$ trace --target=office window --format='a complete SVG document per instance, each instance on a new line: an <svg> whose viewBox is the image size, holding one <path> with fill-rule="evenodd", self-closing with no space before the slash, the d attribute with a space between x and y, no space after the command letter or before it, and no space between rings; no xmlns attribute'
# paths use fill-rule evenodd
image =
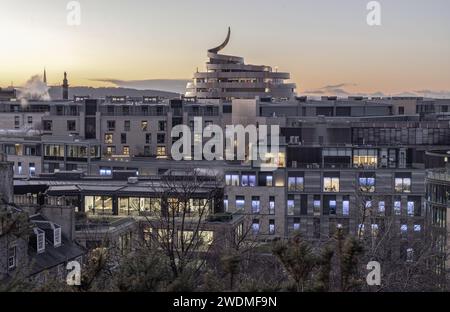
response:
<svg viewBox="0 0 450 312"><path fill-rule="evenodd" d="M127 134L125 133L121 133L121 144L126 144L127 142Z"/></svg>
<svg viewBox="0 0 450 312"><path fill-rule="evenodd" d="M166 147L164 146L158 146L157 149L157 157L165 157L166 155Z"/></svg>
<svg viewBox="0 0 450 312"><path fill-rule="evenodd" d="M107 146L106 148L106 152L107 156L110 156L115 154L116 153L116 149L115 146Z"/></svg>
<svg viewBox="0 0 450 312"><path fill-rule="evenodd" d="M260 198L257 196L253 196L252 199L252 213L256 214L260 213Z"/></svg>
<svg viewBox="0 0 450 312"><path fill-rule="evenodd" d="M225 181L227 186L239 186L239 175L235 174L228 174L226 175L225 176Z"/></svg>
<svg viewBox="0 0 450 312"><path fill-rule="evenodd" d="M401 233L402 235L406 235L408 230L408 226L405 224L401 225L401 229L400 227Z"/></svg>
<svg viewBox="0 0 450 312"><path fill-rule="evenodd" d="M141 130L143 131L147 131L148 129L148 121L144 120L146 121L141 121Z"/></svg>
<svg viewBox="0 0 450 312"><path fill-rule="evenodd" d="M318 216L321 215L321 202L320 195L316 195L314 196L313 207L314 211L314 215Z"/></svg>
<svg viewBox="0 0 450 312"><path fill-rule="evenodd" d="M27 119L28 124L32 124L33 122L33 117L32 116L28 116Z"/></svg>
<svg viewBox="0 0 450 312"><path fill-rule="evenodd" d="M244 186L249 186L253 187L256 186L256 175L252 174L243 174L242 176L242 180L241 185Z"/></svg>
<svg viewBox="0 0 450 312"><path fill-rule="evenodd" d="M20 118L19 116L15 116L14 119L14 123L15 129L18 129L20 126Z"/></svg>
<svg viewBox="0 0 450 312"><path fill-rule="evenodd" d="M288 177L288 189L289 191L300 192L304 191L304 177Z"/></svg>
<svg viewBox="0 0 450 312"><path fill-rule="evenodd" d="M50 120L44 120L43 123L43 127L44 131L52 131L52 121Z"/></svg>
<svg viewBox="0 0 450 312"><path fill-rule="evenodd" d="M361 176L359 179L360 190L363 192L375 192L375 177Z"/></svg>
<svg viewBox="0 0 450 312"><path fill-rule="evenodd" d="M336 200L330 200L329 203L329 212L331 215L335 215L336 213L337 204Z"/></svg>
<svg viewBox="0 0 450 312"><path fill-rule="evenodd" d="M148 157L149 156L151 155L151 151L150 146L144 146L144 156Z"/></svg>
<svg viewBox="0 0 450 312"><path fill-rule="evenodd" d="M404 115L405 113L405 108L403 106L399 106L401 107L398 107L398 114L400 115Z"/></svg>
<svg viewBox="0 0 450 312"><path fill-rule="evenodd" d="M348 197L344 197L343 200L343 214L344 216L348 216L349 214L349 210L350 202Z"/></svg>
<svg viewBox="0 0 450 312"><path fill-rule="evenodd" d="M146 133L145 138L145 143L147 144L151 144L151 133Z"/></svg>
<svg viewBox="0 0 450 312"><path fill-rule="evenodd" d="M254 235L255 233L255 235L259 233L260 227L259 221L258 219L254 219L252 225L252 231Z"/></svg>
<svg viewBox="0 0 450 312"><path fill-rule="evenodd" d="M289 196L287 202L287 211L288 215L292 216L293 214L294 216L295 202L295 201L293 197L291 196Z"/></svg>
<svg viewBox="0 0 450 312"><path fill-rule="evenodd" d="M123 149L123 155L128 156L130 155L130 151L129 146L124 146Z"/></svg>
<svg viewBox="0 0 450 312"><path fill-rule="evenodd" d="M353 165L356 167L376 167L378 163L377 154L378 153L376 149L363 149L359 150L354 150L353 155Z"/></svg>
<svg viewBox="0 0 450 312"><path fill-rule="evenodd" d="M395 183L395 191L398 193L411 193L411 177L397 176L396 174Z"/></svg>
<svg viewBox="0 0 450 312"><path fill-rule="evenodd" d="M373 237L377 237L379 233L379 228L378 224L372 224L371 227L372 231L372 235Z"/></svg>
<svg viewBox="0 0 450 312"><path fill-rule="evenodd" d="M340 178L338 177L324 177L323 190L325 192L339 192L340 187L339 186Z"/></svg>
<svg viewBox="0 0 450 312"><path fill-rule="evenodd" d="M422 228L421 225L416 224L415 226L414 224L414 232L421 232Z"/></svg>
<svg viewBox="0 0 450 312"><path fill-rule="evenodd" d="M18 162L18 175L22 175L23 168L22 167L22 163L20 162Z"/></svg>
<svg viewBox="0 0 450 312"><path fill-rule="evenodd" d="M8 269L11 270L15 269L17 264L16 253L17 251L16 246L15 246L8 248Z"/></svg>
<svg viewBox="0 0 450 312"><path fill-rule="evenodd" d="M105 144L112 144L113 142L113 134L109 133L106 133L104 136L104 140Z"/></svg>
<svg viewBox="0 0 450 312"><path fill-rule="evenodd" d="M158 124L158 131L165 131L166 127L166 122L164 121L159 121Z"/></svg>
<svg viewBox="0 0 450 312"><path fill-rule="evenodd" d="M84 204L86 212L97 215L112 215L112 208L113 204L112 197L108 196L85 196L84 198L85 202Z"/></svg>
<svg viewBox="0 0 450 312"><path fill-rule="evenodd" d="M397 215L401 215L401 202L400 200L396 200L395 202L394 200L394 214Z"/></svg>
<svg viewBox="0 0 450 312"><path fill-rule="evenodd" d="M112 171L110 167L100 167L99 174L102 176L110 176L112 175Z"/></svg>
<svg viewBox="0 0 450 312"><path fill-rule="evenodd" d="M115 126L116 124L114 120L108 120L107 123L107 127L108 131L115 131Z"/></svg>
<svg viewBox="0 0 450 312"><path fill-rule="evenodd" d="M226 195L225 194L223 202L224 204L224 211L227 212L228 212L229 206L228 196Z"/></svg>
<svg viewBox="0 0 450 312"><path fill-rule="evenodd" d="M67 131L76 131L76 121L72 120L68 120L67 123Z"/></svg>
<svg viewBox="0 0 450 312"><path fill-rule="evenodd" d="M294 218L293 230L295 231L299 231L300 229L300 219L298 218Z"/></svg>
<svg viewBox="0 0 450 312"><path fill-rule="evenodd" d="M244 210L245 206L245 197L243 196L236 196L236 209L239 210Z"/></svg>
<svg viewBox="0 0 450 312"><path fill-rule="evenodd" d="M157 136L157 143L160 144L164 144L165 142L165 134L158 133Z"/></svg>
<svg viewBox="0 0 450 312"><path fill-rule="evenodd" d="M385 201L379 201L378 206L378 210L379 214L384 215L385 213Z"/></svg>
<svg viewBox="0 0 450 312"><path fill-rule="evenodd" d="M270 215L274 215L275 213L275 198L274 196L270 196L269 199L269 213Z"/></svg>
<svg viewBox="0 0 450 312"><path fill-rule="evenodd" d="M269 220L269 235L274 235L275 233L275 220Z"/></svg>
<svg viewBox="0 0 450 312"><path fill-rule="evenodd" d="M31 162L29 164L29 174L31 177L35 176L36 170L35 163Z"/></svg>
<svg viewBox="0 0 450 312"><path fill-rule="evenodd" d="M124 131L128 131L126 132L130 131L131 123L129 120L125 120L127 121L124 121Z"/></svg>
<svg viewBox="0 0 450 312"><path fill-rule="evenodd" d="M271 175L267 175L266 178L266 186L271 187L273 186L273 176Z"/></svg>
<svg viewBox="0 0 450 312"><path fill-rule="evenodd" d="M408 201L407 204L407 212L408 216L412 217L413 215L414 217L415 209L415 203L412 201Z"/></svg>

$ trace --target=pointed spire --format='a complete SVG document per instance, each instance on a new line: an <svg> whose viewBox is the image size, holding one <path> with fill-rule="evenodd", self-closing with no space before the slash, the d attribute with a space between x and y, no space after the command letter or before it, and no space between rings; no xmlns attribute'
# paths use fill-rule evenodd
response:
<svg viewBox="0 0 450 312"><path fill-rule="evenodd" d="M43 82L46 84L47 84L46 69L44 68Z"/></svg>
<svg viewBox="0 0 450 312"><path fill-rule="evenodd" d="M208 50L208 52L217 54L220 51L224 48L225 48L228 43L230 39L231 33L231 27L228 27L228 32L227 36L225 40L222 44L215 48L211 49Z"/></svg>

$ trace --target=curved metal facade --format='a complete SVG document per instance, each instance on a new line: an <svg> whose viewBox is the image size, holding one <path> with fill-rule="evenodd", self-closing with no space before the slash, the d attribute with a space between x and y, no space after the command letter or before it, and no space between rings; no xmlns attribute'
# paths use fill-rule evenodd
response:
<svg viewBox="0 0 450 312"><path fill-rule="evenodd" d="M209 49L207 53L209 60L206 64L207 72L198 72L194 74L193 82L187 83L186 97L196 97L200 99L221 99L225 100L240 99L252 99L256 97L291 98L295 95L296 84L284 82L290 78L290 74L282 72L274 72L271 67L267 66L245 64L243 57L224 55L219 53L228 43L230 39L231 31L229 27L227 37L223 43L215 48Z"/></svg>

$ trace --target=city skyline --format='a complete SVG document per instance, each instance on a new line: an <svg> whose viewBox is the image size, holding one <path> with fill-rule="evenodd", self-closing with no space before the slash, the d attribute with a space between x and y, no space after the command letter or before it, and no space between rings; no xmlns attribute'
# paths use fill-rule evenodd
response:
<svg viewBox="0 0 450 312"><path fill-rule="evenodd" d="M222 53L242 56L251 64L266 64L282 71L290 72L299 94L324 95L331 94L340 95L355 94L378 95L422 95L436 97L450 97L450 45L447 39L450 34L450 5L447 1L435 0L427 3L419 1L381 1L382 26L370 26L366 23L367 1L352 0L343 4L330 1L301 1L294 3L282 1L275 4L265 1L240 3L229 1L224 4L201 1L176 3L134 1L123 10L118 1L98 1L94 3L81 1L81 26L68 26L66 22L67 13L66 2L48 0L37 3L1 1L0 31L9 48L0 51L1 69L0 86L7 87L13 82L15 86L21 86L33 75L42 74L45 66L49 85L60 85L63 71L69 72L71 86L128 86L136 83L141 89L146 86L146 80L190 80L197 67L203 71L206 50L219 44L225 36L227 27L231 26L233 33L230 43ZM211 14L214 10L221 11L220 16Z"/></svg>

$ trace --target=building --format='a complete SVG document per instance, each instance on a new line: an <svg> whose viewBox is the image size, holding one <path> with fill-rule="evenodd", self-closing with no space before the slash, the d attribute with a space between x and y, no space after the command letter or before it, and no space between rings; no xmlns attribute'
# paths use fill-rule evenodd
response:
<svg viewBox="0 0 450 312"><path fill-rule="evenodd" d="M209 49L207 55L209 60L206 64L206 72L195 72L192 84L188 82L186 93L186 97L195 97L199 99L221 99L225 100L240 99L253 99L256 97L271 97L288 99L294 97L296 85L292 83L285 83L285 81L290 79L290 74L274 71L270 66L250 65L244 63L244 59L241 57L219 54L220 51L226 47L229 42L231 34L231 30L229 27L227 37L223 43L215 48Z"/></svg>

